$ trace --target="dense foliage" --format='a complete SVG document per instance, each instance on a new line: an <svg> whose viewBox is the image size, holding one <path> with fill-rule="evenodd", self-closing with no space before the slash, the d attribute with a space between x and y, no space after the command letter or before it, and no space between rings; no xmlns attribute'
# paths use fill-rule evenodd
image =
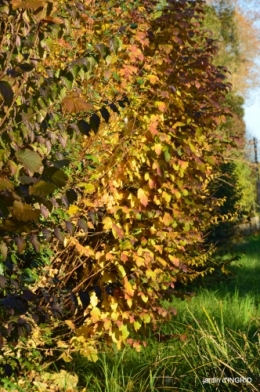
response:
<svg viewBox="0 0 260 392"><path fill-rule="evenodd" d="M2 31L0 64L1 122L0 179L1 323L1 346L3 358L9 347L32 353L34 348L44 345L49 334L49 348L57 336L59 349L64 350L63 358L69 358L70 350L76 349L95 360L97 338L116 343L118 348L127 343L139 350L148 324L156 328L157 319L171 317L175 310L161 308L160 301L164 292L178 281L182 282L205 273L209 268L207 261L214 250L212 246L204 246L203 234L219 220L229 219L218 211L223 200L211 194L209 184L217 175L217 167L223 162L226 149L235 147L237 135L220 132L220 126L230 113L224 103L231 85L225 82L227 68L212 64L217 52L216 42L201 25L204 13L204 1L170 1L164 6L157 1L127 2L83 0L74 4L61 1L3 1L0 11Z"/></svg>
<svg viewBox="0 0 260 392"><path fill-rule="evenodd" d="M204 26L211 29L214 38L217 39L219 49L217 54L214 59L214 64L228 66L229 72L228 80L232 82L232 91L227 94L225 100L225 104L229 109L233 116L228 118L226 122L220 125L220 132L237 138L237 148L233 149L227 148L225 155L225 163L216 168L218 175L211 184L211 188L216 197L226 199L220 208L221 215L231 214L235 218L231 221L221 222L216 226L211 229L207 238L210 243L214 239L220 247L221 244L227 251L231 238L236 235L235 226L239 220L251 213L255 210L256 200L256 174L250 163L246 159L244 148L246 144L245 135L245 124L243 120L244 112L243 106L244 100L241 94L244 90L250 76L250 68L247 63L251 61L251 52L247 53L241 41L241 31L244 23L235 3L220 0L215 2L213 6L206 6L206 16L204 20ZM255 45L254 37L251 30L251 36L252 45Z"/></svg>

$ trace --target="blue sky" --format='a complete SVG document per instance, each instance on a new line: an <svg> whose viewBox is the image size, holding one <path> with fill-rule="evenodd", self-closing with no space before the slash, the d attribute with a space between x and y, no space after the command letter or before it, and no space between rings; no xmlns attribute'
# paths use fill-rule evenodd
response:
<svg viewBox="0 0 260 392"><path fill-rule="evenodd" d="M260 85L259 88L251 91L251 97L250 99L245 101L244 110L245 108L245 114L244 119L246 124L246 128L248 136L256 137L259 141L260 139Z"/></svg>

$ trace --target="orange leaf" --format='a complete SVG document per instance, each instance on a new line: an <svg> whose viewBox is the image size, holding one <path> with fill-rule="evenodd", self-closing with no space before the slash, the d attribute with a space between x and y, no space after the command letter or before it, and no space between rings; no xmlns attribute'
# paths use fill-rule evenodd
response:
<svg viewBox="0 0 260 392"><path fill-rule="evenodd" d="M155 104L161 112L165 112L166 108L166 104L164 102L160 101L156 101Z"/></svg>
<svg viewBox="0 0 260 392"><path fill-rule="evenodd" d="M12 6L13 10L20 9L37 9L46 5L48 2L44 0L27 0L23 1L17 0L12 0Z"/></svg>

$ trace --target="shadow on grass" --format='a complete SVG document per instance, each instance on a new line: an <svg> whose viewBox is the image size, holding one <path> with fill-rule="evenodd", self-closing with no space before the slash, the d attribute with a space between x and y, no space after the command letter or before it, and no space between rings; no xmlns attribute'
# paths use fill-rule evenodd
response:
<svg viewBox="0 0 260 392"><path fill-rule="evenodd" d="M247 237L243 243L234 245L232 251L236 255L240 256L240 260L232 262L228 269L231 273L228 275L218 272L214 273L203 278L199 278L193 283L187 285L185 289L189 291L195 291L196 293L201 290L201 288L214 292L218 291L220 297L237 292L242 297L248 294L259 296L260 292L260 287L259 283L260 277L260 236L255 237Z"/></svg>

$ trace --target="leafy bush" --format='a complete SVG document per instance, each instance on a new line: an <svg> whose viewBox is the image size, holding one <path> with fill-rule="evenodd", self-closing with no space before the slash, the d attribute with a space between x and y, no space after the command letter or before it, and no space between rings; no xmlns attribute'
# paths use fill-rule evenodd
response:
<svg viewBox="0 0 260 392"><path fill-rule="evenodd" d="M230 112L222 106L231 85L224 82L226 69L212 64L217 48L207 31L200 28L204 2L169 2L163 7L152 1L143 2L133 1L125 3L94 1L78 1L76 5L60 2L29 1L4 1L1 10L3 29L0 84L1 102L1 140L0 227L2 263L1 289L2 346L4 357L10 345L14 352L39 347L52 356L54 346L62 351L62 358L69 360L73 350L79 350L93 361L97 359L99 339L115 343L119 349L125 344L130 344L139 351L145 342L140 341L148 325L156 326L158 318L170 318L176 311L162 308L159 302L164 291L177 282L191 279L208 271L207 259L215 249L203 246L203 233L219 219L218 207L224 201L211 197L208 185L214 176L214 168L222 162L226 145L236 146L233 139L220 134L218 126ZM40 264L35 254L40 252Z"/></svg>

